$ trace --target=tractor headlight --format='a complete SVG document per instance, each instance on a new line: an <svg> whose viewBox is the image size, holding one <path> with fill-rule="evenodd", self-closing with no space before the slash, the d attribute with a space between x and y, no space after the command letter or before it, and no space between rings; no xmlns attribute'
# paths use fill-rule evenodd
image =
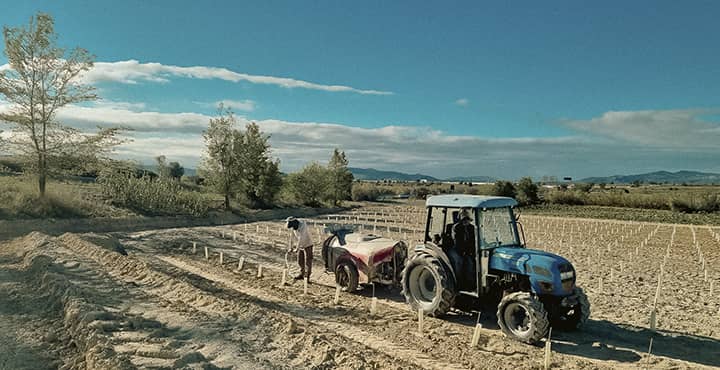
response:
<svg viewBox="0 0 720 370"><path fill-rule="evenodd" d="M560 274L561 280L563 280L572 279L574 276L574 271L570 270L572 271L561 272Z"/></svg>

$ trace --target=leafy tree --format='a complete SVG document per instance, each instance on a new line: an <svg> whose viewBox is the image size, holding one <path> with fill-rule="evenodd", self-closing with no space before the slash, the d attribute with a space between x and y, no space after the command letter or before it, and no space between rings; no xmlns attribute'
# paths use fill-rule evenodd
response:
<svg viewBox="0 0 720 370"><path fill-rule="evenodd" d="M329 187L328 178L329 170L324 166L316 162L312 162L306 166L300 171L289 175L287 181L289 191L298 202L313 207L319 207L326 196Z"/></svg>
<svg viewBox="0 0 720 370"><path fill-rule="evenodd" d="M494 185L492 190L492 194L496 196L515 197L517 193L516 189L512 182L502 180L498 180Z"/></svg>
<svg viewBox="0 0 720 370"><path fill-rule="evenodd" d="M78 78L93 66L93 57L86 49L76 48L68 52L57 46L57 38L52 17L44 13L39 13L30 20L28 27L4 27L5 52L10 68L0 72L0 92L11 105L9 110L0 114L0 120L11 125L12 129L6 145L28 163L28 169L37 174L40 198L45 196L47 177L72 162L81 163L87 166L96 165L100 159L122 141L117 138L118 128L99 129L95 134L83 133L56 120L56 114L59 109L70 104L95 100L97 97L92 86L79 83Z"/></svg>
<svg viewBox="0 0 720 370"><path fill-rule="evenodd" d="M530 177L524 177L518 182L517 189L517 193L518 201L522 204L526 205L535 204L539 202L538 191L538 185L534 183Z"/></svg>
<svg viewBox="0 0 720 370"><path fill-rule="evenodd" d="M168 179L179 180L184 174L184 168L177 162L169 162L168 164L166 157L163 155L156 157L157 167L158 174L161 179Z"/></svg>
<svg viewBox="0 0 720 370"><path fill-rule="evenodd" d="M210 186L224 196L224 207L229 210L231 197L235 195L241 174L240 167L240 153L242 145L242 135L235 129L236 119L231 110L220 106L218 110L218 116L210 119L208 129L202 133L206 144L206 155L203 159L200 170Z"/></svg>
<svg viewBox="0 0 720 370"><path fill-rule="evenodd" d="M184 174L185 172L184 167L179 164L179 162L170 162L168 166L169 166L169 174L170 178L172 178L176 180L180 180L180 179Z"/></svg>
<svg viewBox="0 0 720 370"><path fill-rule="evenodd" d="M157 168L157 172L158 176L162 179L166 179L170 177L169 173L170 171L169 166L167 163L166 157L167 156L161 155L157 157L156 158Z"/></svg>
<svg viewBox="0 0 720 370"><path fill-rule="evenodd" d="M348 161L344 152L336 148L335 148L328 165L328 190L327 199L331 201L333 205L338 206L342 200L346 200L351 197L352 185L354 179L353 175L348 168Z"/></svg>
<svg viewBox="0 0 720 370"><path fill-rule="evenodd" d="M270 158L270 153L269 136L261 132L259 127L255 122L250 122L245 126L245 131L238 134L238 136L241 140L240 150L238 151L240 179L240 191L250 203L254 207L266 207L272 204L282 185L282 180L279 169L279 160Z"/></svg>

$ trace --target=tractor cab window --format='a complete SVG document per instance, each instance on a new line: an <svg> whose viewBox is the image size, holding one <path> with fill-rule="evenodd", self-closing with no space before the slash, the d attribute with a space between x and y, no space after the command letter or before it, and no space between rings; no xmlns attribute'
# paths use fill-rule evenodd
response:
<svg viewBox="0 0 720 370"><path fill-rule="evenodd" d="M425 239L438 245L442 245L445 238L445 230L446 222L450 222L447 216L448 210L447 208L430 208L430 216L428 234Z"/></svg>
<svg viewBox="0 0 720 370"><path fill-rule="evenodd" d="M512 218L512 214L509 207L497 208L483 210L481 217L481 248L490 248L504 246L518 245L517 235L514 229L514 222Z"/></svg>

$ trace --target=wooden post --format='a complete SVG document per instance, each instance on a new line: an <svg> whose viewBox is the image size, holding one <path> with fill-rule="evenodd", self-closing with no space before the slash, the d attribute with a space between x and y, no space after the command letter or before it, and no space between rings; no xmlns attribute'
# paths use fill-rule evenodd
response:
<svg viewBox="0 0 720 370"><path fill-rule="evenodd" d="M308 293L308 286L309 278L307 277L306 276L303 280L303 295L305 295L305 297Z"/></svg>
<svg viewBox="0 0 720 370"><path fill-rule="evenodd" d="M478 313L478 317L476 323L475 329L474 329L472 338L471 343L471 348L476 348L479 342L480 334L482 328L482 324L480 323L481 313Z"/></svg>
<svg viewBox="0 0 720 370"><path fill-rule="evenodd" d="M714 282L716 281L712 280L710 282L710 289L709 294L710 298L712 298L714 291Z"/></svg>
<svg viewBox="0 0 720 370"><path fill-rule="evenodd" d="M418 332L421 336L423 333L424 315L423 310L422 308L418 308L417 312L418 316Z"/></svg>
<svg viewBox="0 0 720 370"><path fill-rule="evenodd" d="M652 310L651 310L649 322L650 329L651 331L655 331L656 329L656 309L654 306Z"/></svg>
<svg viewBox="0 0 720 370"><path fill-rule="evenodd" d="M550 369L551 363L551 341L552 327L551 327L545 344L544 359L544 369L546 370Z"/></svg>
<svg viewBox="0 0 720 370"><path fill-rule="evenodd" d="M288 270L287 269L283 269L282 271L281 282L280 286L285 286L286 284L287 274Z"/></svg>
<svg viewBox="0 0 720 370"><path fill-rule="evenodd" d="M223 251L221 251L219 257L219 261L221 266L223 265L224 259L224 255Z"/></svg>
<svg viewBox="0 0 720 370"><path fill-rule="evenodd" d="M233 235L232 240L235 241L237 240L237 232L235 231L233 231Z"/></svg>
<svg viewBox="0 0 720 370"><path fill-rule="evenodd" d="M257 268L257 276L258 278L262 278L263 276L262 265L258 263Z"/></svg>
<svg viewBox="0 0 720 370"><path fill-rule="evenodd" d="M196 254L196 242L193 242L192 245L192 253L195 254Z"/></svg>
<svg viewBox="0 0 720 370"><path fill-rule="evenodd" d="M335 304L333 305L338 305L339 303L341 288L341 286L340 285L336 285L335 295L333 303Z"/></svg>
<svg viewBox="0 0 720 370"><path fill-rule="evenodd" d="M204 247L204 249L205 259L209 259L209 252L208 247Z"/></svg>
<svg viewBox="0 0 720 370"><path fill-rule="evenodd" d="M372 297L371 301L370 310L370 314L372 315L376 315L377 311L377 297Z"/></svg>
<svg viewBox="0 0 720 370"><path fill-rule="evenodd" d="M242 256L239 259L238 264L238 268L237 266L238 271L241 271L243 268L245 258L246 257Z"/></svg>

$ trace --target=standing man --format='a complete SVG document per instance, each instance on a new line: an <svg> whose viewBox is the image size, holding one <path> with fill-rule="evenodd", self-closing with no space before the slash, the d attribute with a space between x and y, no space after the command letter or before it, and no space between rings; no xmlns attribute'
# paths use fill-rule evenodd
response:
<svg viewBox="0 0 720 370"><path fill-rule="evenodd" d="M313 245L310 233L306 223L291 216L286 219L286 226L293 230L294 235L297 240L297 245L298 253L297 258L301 273L293 279L297 280L301 280L305 278L309 279L312 269L313 253L312 249Z"/></svg>

